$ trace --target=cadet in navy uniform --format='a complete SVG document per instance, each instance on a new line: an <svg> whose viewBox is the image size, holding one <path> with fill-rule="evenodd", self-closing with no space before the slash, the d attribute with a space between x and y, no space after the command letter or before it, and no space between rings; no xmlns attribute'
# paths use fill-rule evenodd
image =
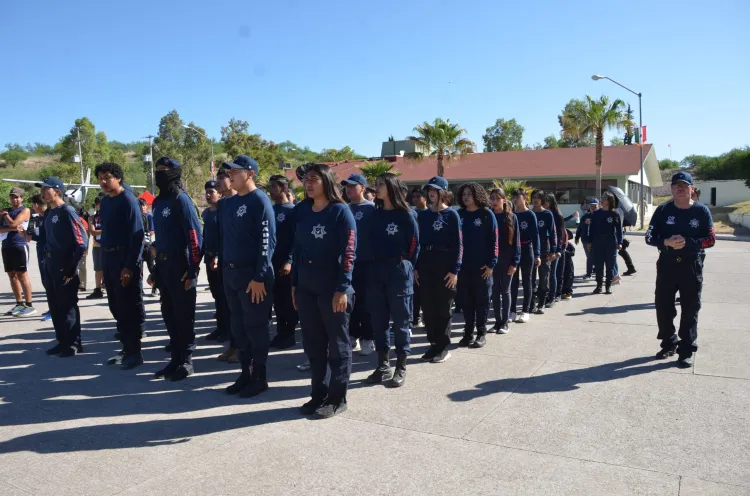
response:
<svg viewBox="0 0 750 496"><path fill-rule="evenodd" d="M517 218L520 235L521 250L520 271L516 271L511 288L511 306L509 318L519 323L527 323L530 319L533 298L532 279L534 272L541 264L540 243L539 230L536 215L528 208L526 192L522 189L517 189L513 194L514 210ZM517 300L519 285L522 276L523 280L523 298L521 312L517 313Z"/></svg>
<svg viewBox="0 0 750 496"><path fill-rule="evenodd" d="M273 175L269 181L269 192L272 202L276 225L276 247L273 254L273 266L275 275L274 292L274 303L277 333L269 345L273 348L284 349L292 348L296 343L295 330L299 319L291 298L291 282L292 256L294 244L294 224L293 213L295 205L288 198L289 179L282 175Z"/></svg>
<svg viewBox="0 0 750 496"><path fill-rule="evenodd" d="M349 331L349 321L354 303L354 295L351 281L356 249L356 225L353 215L341 197L333 173L328 166L321 164L307 164L297 169L297 176L303 180L307 198L295 207L295 244L292 271L293 299L301 320L304 349L310 363L312 388L311 399L300 408L304 415L314 415L319 418L328 418L347 410L346 394L351 370L352 352Z"/></svg>
<svg viewBox="0 0 750 496"><path fill-rule="evenodd" d="M593 268L594 258L589 248L591 241L590 231L591 215L598 209L599 203L598 199L593 199L588 200L589 211L581 217L576 230L575 241L576 246L581 239L583 241L584 253L586 257L586 272L582 279L587 279L593 276Z"/></svg>
<svg viewBox="0 0 750 496"><path fill-rule="evenodd" d="M693 180L691 175L685 172L678 172L672 176L671 187L673 200L658 207L652 217L645 237L646 243L659 249L660 254L657 264L655 302L659 332L657 338L661 340L661 349L657 354L657 358L666 358L678 352L678 367L689 368L693 363L692 354L697 351L697 327L703 281L703 262L706 248L714 247L715 237L711 213L705 205L691 199ZM680 292L681 314L679 330L676 336L673 321L676 315L675 294Z"/></svg>
<svg viewBox="0 0 750 496"><path fill-rule="evenodd" d="M258 163L249 156L239 155L233 162L222 165L228 169L232 188L238 193L222 201L219 211L219 225L221 236L219 263L223 266L225 291L230 311L231 327L239 353L241 372L236 381L225 390L230 394L239 394L244 398L254 397L268 389L266 364L269 351L270 331L269 315L273 302L274 273L272 259L276 243L276 226L272 205L266 194L256 186L255 181L259 171Z"/></svg>
<svg viewBox="0 0 750 496"><path fill-rule="evenodd" d="M418 269L415 273L415 282L421 286L421 302L426 333L430 346L422 358L423 362L442 363L451 357L449 351L452 315L452 305L456 295L456 284L462 262L463 248L460 218L456 210L447 206L450 199L447 180L440 176L434 176L424 188L429 201L429 209L420 213L418 219L420 238L420 255L418 261Z"/></svg>
<svg viewBox="0 0 750 496"><path fill-rule="evenodd" d="M78 296L79 280L77 272L77 266L87 246L87 241L83 224L73 208L65 203L63 198L64 184L58 177L48 177L44 182L35 184L41 189L42 200L49 206L45 219L46 248L45 252L46 260L44 264L48 302L58 344L45 352L49 355L57 355L61 357L70 357L82 352L80 312L78 305Z"/></svg>
<svg viewBox="0 0 750 496"><path fill-rule="evenodd" d="M555 249L555 260L553 260L550 275L550 289L545 307L552 308L556 302L561 300L562 287L565 261L563 254L567 245L567 239L564 218L558 206L556 198L553 193L548 193L545 198L545 208L553 214L555 226L555 231L557 242Z"/></svg>
<svg viewBox="0 0 750 496"><path fill-rule="evenodd" d="M418 229L415 215L401 194L403 184L394 173L383 173L376 179L377 209L372 215L369 225L370 233L369 239L377 245L368 277L368 306L376 336L378 363L376 370L367 378L370 383L385 383L390 387L401 387L405 382L407 357L410 353L410 333L414 279L413 273L418 254ZM394 337L397 357L395 373L390 368L391 333Z"/></svg>
<svg viewBox="0 0 750 496"><path fill-rule="evenodd" d="M46 278L44 274L45 253L46 247L45 218L48 207L46 203L42 200L41 194L37 194L32 197L32 209L38 215L32 218L29 224L26 236L27 242L36 241L36 250L37 258L42 284L46 292ZM52 319L49 310L42 315L42 321L47 321Z"/></svg>
<svg viewBox="0 0 750 496"><path fill-rule="evenodd" d="M490 197L493 211L496 218L498 227L498 262L494 273L493 296L495 323L493 330L499 334L507 334L510 330L508 324L510 316L511 300L510 286L517 268L521 261L521 245L518 220L512 210L505 193L501 188L492 190Z"/></svg>
<svg viewBox="0 0 750 496"><path fill-rule="evenodd" d="M357 250L352 282L356 296L356 300L350 322L350 335L353 339L353 350L357 352L357 339L359 343L359 354L366 356L372 354L375 350L374 333L369 307L366 302L367 294L369 268L374 256L373 252L377 250L369 238L370 232L369 224L371 217L375 210L375 202L365 199L364 194L365 190L368 186L365 177L360 174L351 174L347 180L342 181L341 185L345 187L347 197L350 201L349 207L357 225Z"/></svg>
<svg viewBox="0 0 750 496"><path fill-rule="evenodd" d="M461 219L461 226L464 249L462 263L457 285L457 298L462 308L465 322L463 338L457 343L461 347L482 348L486 343L487 321L493 284L493 271L497 262L498 252L498 228L496 218L489 209L490 201L486 191L479 183L471 182L460 186L457 197L461 208L458 213Z"/></svg>
<svg viewBox="0 0 750 496"><path fill-rule="evenodd" d="M424 195L424 193L420 188L416 187L411 190L411 197L415 212L418 218L420 213L428 209L427 200ZM415 284L414 286L412 322L412 327L415 328L420 326L421 309L420 290L419 285Z"/></svg>
<svg viewBox="0 0 750 496"><path fill-rule="evenodd" d="M141 316L145 313L141 288L142 276L141 260L144 229L140 205L134 195L121 186L124 178L122 168L116 163L103 163L96 166L94 172L99 182L100 187L106 195L101 201L99 213L101 228L99 243L102 251L103 279L110 310L117 323L117 330L122 346L121 352L107 362L111 365L118 364L123 369L131 369L143 364L141 349L142 326Z"/></svg>
<svg viewBox="0 0 750 496"><path fill-rule="evenodd" d="M591 244L589 248L593 255L597 286L592 293L599 295L602 291L602 287L604 271L606 265L606 294L611 294L611 287L614 276L615 265L618 251L621 247L623 238L620 217L615 208L615 202L614 195L609 192L604 192L601 201L602 208L592 213L590 227Z"/></svg>
<svg viewBox="0 0 750 496"><path fill-rule="evenodd" d="M539 232L541 251L540 249L541 261L538 270L537 307L534 313L539 314L544 314L544 308L550 291L554 292L550 285L552 262L556 260L557 240L553 213L543 207L545 196L544 192L540 190L534 190L531 196L533 204L533 211L537 219L537 224Z"/></svg>
<svg viewBox="0 0 750 496"><path fill-rule="evenodd" d="M215 302L217 328L206 336L206 341L219 341L226 340L231 333L228 307L223 282L222 272L218 264L220 240L219 241L218 209L217 204L220 198L217 182L212 180L205 183L204 187L205 193L205 199L209 207L202 212L203 224L203 249L206 272L210 290Z"/></svg>
<svg viewBox="0 0 750 496"><path fill-rule="evenodd" d="M155 377L179 381L194 373L192 355L195 349L195 333L194 329L196 298L196 285L202 253L202 231L199 218L192 200L181 188L181 163L168 157L161 157L156 163L155 182L160 191L152 206L154 215L156 242L156 261L154 274L160 297L161 309L170 339L171 358L168 365L155 373Z"/></svg>

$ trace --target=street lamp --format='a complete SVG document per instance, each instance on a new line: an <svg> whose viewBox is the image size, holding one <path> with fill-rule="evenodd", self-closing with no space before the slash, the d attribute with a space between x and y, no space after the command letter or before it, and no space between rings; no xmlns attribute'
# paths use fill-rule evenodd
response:
<svg viewBox="0 0 750 496"><path fill-rule="evenodd" d="M214 173L215 166L214 153L213 140L204 133L194 128L184 124L181 126L186 129L194 131L198 134L203 136L210 142L211 146L211 170L212 178L216 179L215 178L215 171Z"/></svg>
<svg viewBox="0 0 750 496"><path fill-rule="evenodd" d="M644 177L643 154L643 143L641 142L639 147L640 149L640 178L641 182L640 191L640 204L641 208L640 225L642 231L644 228L645 206L644 197ZM628 91L638 96L639 100L639 132L642 132L642 107L641 103L642 95L640 92L636 92L614 80L609 77L595 74L591 78L595 81L602 79L607 79Z"/></svg>

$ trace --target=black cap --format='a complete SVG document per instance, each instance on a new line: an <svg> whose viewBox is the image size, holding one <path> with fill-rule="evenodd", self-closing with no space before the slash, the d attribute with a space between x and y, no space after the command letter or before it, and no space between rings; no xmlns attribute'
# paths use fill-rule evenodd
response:
<svg viewBox="0 0 750 496"><path fill-rule="evenodd" d="M204 190L212 189L217 190L217 182L213 180L210 180L205 183Z"/></svg>

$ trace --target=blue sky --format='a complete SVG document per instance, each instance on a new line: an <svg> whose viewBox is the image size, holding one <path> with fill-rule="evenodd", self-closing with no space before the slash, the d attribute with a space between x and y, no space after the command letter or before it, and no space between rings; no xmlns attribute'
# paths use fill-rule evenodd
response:
<svg viewBox="0 0 750 496"><path fill-rule="evenodd" d="M719 0L711 2L657 1L525 1L361 0L194 1L12 1L0 4L0 40L4 61L0 85L0 142L56 142L80 116L88 116L109 138L127 142L157 131L159 119L172 108L219 139L221 128L232 116L249 122L252 131L277 142L288 139L315 150L348 145L364 155L379 155L380 143L392 134L399 139L409 135L416 124L441 116L461 124L481 147L481 134L498 118L516 118L526 129L523 141L531 144L559 131L556 116L570 98L606 93L637 106L637 98L607 81L592 82L591 73L605 74L643 94L644 124L660 158L669 158L669 143L675 160L689 154L719 154L737 146L750 145L750 64L746 55L750 50L750 1Z"/></svg>

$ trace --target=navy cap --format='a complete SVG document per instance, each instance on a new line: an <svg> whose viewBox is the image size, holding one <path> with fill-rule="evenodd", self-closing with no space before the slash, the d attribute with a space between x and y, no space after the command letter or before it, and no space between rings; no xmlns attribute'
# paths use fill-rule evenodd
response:
<svg viewBox="0 0 750 496"><path fill-rule="evenodd" d="M676 172L672 177L671 184L673 185L679 182L683 182L689 185L693 185L693 179L690 173L684 172Z"/></svg>
<svg viewBox="0 0 750 496"><path fill-rule="evenodd" d="M364 186L365 188L369 186L366 179L362 174L351 174L347 179L341 182L342 186L350 185L354 185L358 184Z"/></svg>
<svg viewBox="0 0 750 496"><path fill-rule="evenodd" d="M253 170L257 176L259 168L257 162L252 158L246 155L240 155L235 158L233 162L229 163L225 162L222 165L224 168L235 169Z"/></svg>
<svg viewBox="0 0 750 496"><path fill-rule="evenodd" d="M217 183L216 181L212 180L205 182L204 190L205 189L206 190L211 189L218 190Z"/></svg>
<svg viewBox="0 0 750 496"><path fill-rule="evenodd" d="M44 187L56 189L63 193L64 189L64 184L60 178L52 176L54 177L49 177L43 180L45 181L39 183L35 183L35 187L36 186L40 188L46 188Z"/></svg>
<svg viewBox="0 0 750 496"><path fill-rule="evenodd" d="M430 187L434 188L438 190L447 190L449 185L448 181L444 178L440 176L435 176L428 181L426 187Z"/></svg>
<svg viewBox="0 0 750 496"><path fill-rule="evenodd" d="M181 163L176 160L169 157L164 156L157 160L157 161L154 166L167 166L171 168L181 168Z"/></svg>
<svg viewBox="0 0 750 496"><path fill-rule="evenodd" d="M599 204L599 200L595 198L590 198L587 203L590 205L597 205Z"/></svg>

